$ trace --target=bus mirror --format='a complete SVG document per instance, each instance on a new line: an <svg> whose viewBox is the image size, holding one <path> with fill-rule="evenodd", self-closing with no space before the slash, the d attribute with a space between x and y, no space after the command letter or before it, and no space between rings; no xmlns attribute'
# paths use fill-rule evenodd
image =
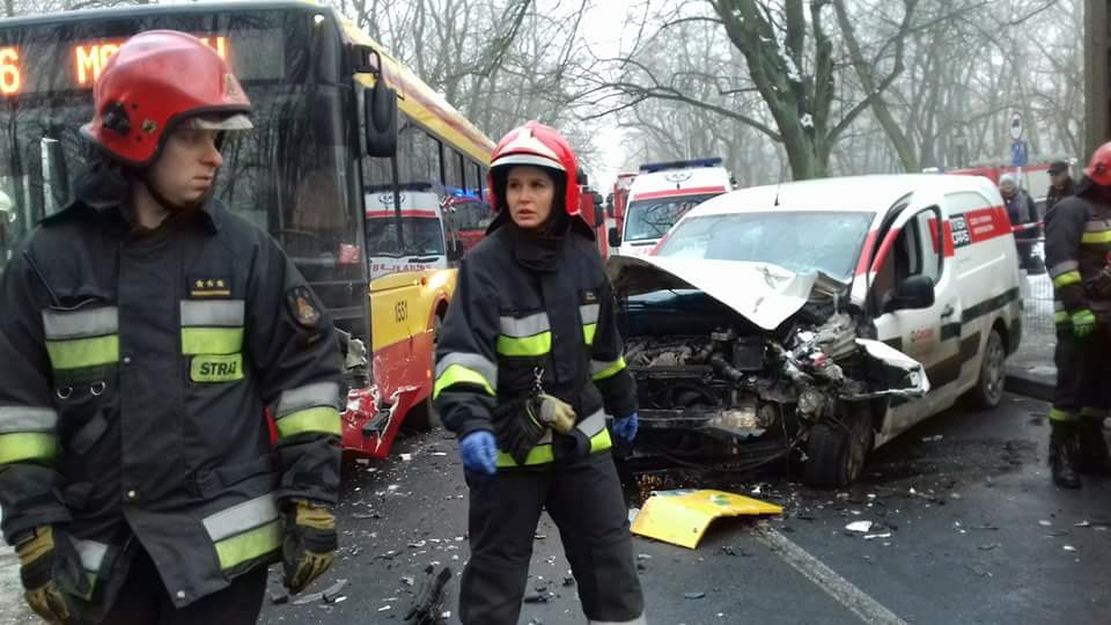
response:
<svg viewBox="0 0 1111 625"><path fill-rule="evenodd" d="M447 258L449 262L455 262L461 260L464 255L464 247L462 241L457 239L449 242L448 245L448 251Z"/></svg>
<svg viewBox="0 0 1111 625"><path fill-rule="evenodd" d="M591 193L595 208L601 208L604 202L604 199L600 192L595 191Z"/></svg>
<svg viewBox="0 0 1111 625"><path fill-rule="evenodd" d="M394 90L386 85L380 77L375 83L365 94L364 103L366 151L369 156L383 158L393 157L396 153L398 132L397 123L397 96Z"/></svg>
<svg viewBox="0 0 1111 625"><path fill-rule="evenodd" d="M611 227L608 232L608 242L610 247L614 248L621 247L622 239L620 234L616 227Z"/></svg>

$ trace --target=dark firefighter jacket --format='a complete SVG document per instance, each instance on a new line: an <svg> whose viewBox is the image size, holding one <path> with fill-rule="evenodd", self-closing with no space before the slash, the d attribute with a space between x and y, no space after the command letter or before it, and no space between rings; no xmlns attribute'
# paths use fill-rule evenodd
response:
<svg viewBox="0 0 1111 625"><path fill-rule="evenodd" d="M455 292L438 344L434 393L443 423L461 438L476 430L492 430L495 404L527 395L534 387L534 372L541 371L543 389L574 406L580 433L590 440L590 453L611 447L605 417L625 417L636 410L636 383L625 365L615 317L615 302L599 256L591 241L570 229L564 236L537 243L538 238L509 224L494 230L463 259ZM525 465L543 465L575 453L571 438L557 434L534 447ZM498 451L498 467L514 467L518 464L506 453Z"/></svg>
<svg viewBox="0 0 1111 625"><path fill-rule="evenodd" d="M203 210L170 219L158 230L135 234L118 203L105 205L79 200L40 225L0 277L0 498L7 541L36 526L54 525L56 536L71 542L80 561L61 585L88 601L87 610L102 610L117 590L137 541L149 552L175 604L180 607L226 587L235 575L279 559L282 534L281 504L290 497L335 503L339 480L341 358L329 319L293 265L271 238L211 200ZM276 418L277 443L272 443L265 408Z"/></svg>
<svg viewBox="0 0 1111 625"><path fill-rule="evenodd" d="M1046 262L1055 290L1056 323L1068 323L1070 314L1081 309L1090 309L1101 322L1111 323L1111 297L1101 294L1100 273L1108 263L1108 254L1111 250L1111 205L1098 202L1087 194L1073 196L1060 200L1046 215L1046 239L1045 244Z"/></svg>

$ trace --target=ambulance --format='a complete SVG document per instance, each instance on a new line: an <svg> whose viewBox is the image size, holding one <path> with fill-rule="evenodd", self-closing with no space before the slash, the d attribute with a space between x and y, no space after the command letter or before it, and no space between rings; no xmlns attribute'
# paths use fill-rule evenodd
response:
<svg viewBox="0 0 1111 625"><path fill-rule="evenodd" d="M399 191L397 199L392 191L367 191L365 201L368 265L371 280L394 273L447 269L449 265L449 238L445 228L439 194L429 185L413 185Z"/></svg>
<svg viewBox="0 0 1111 625"><path fill-rule="evenodd" d="M691 160L644 164L629 186L628 201L623 218L609 231L608 240L611 255L634 256L647 256L676 221L688 211L702 202L732 189L731 176L723 166L720 157Z"/></svg>

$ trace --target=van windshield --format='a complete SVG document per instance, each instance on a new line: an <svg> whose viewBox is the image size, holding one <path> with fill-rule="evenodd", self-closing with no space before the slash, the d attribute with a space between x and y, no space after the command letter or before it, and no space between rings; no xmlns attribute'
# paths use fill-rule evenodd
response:
<svg viewBox="0 0 1111 625"><path fill-rule="evenodd" d="M629 204L625 220L625 232L623 237L625 241L659 240L684 214L694 207L717 194L701 194L676 197L668 197L634 201Z"/></svg>
<svg viewBox="0 0 1111 625"><path fill-rule="evenodd" d="M693 217L678 225L656 251L657 256L772 263L797 273L820 271L834 278L845 280L850 279L872 219L872 213L815 211L811 212L747 212Z"/></svg>

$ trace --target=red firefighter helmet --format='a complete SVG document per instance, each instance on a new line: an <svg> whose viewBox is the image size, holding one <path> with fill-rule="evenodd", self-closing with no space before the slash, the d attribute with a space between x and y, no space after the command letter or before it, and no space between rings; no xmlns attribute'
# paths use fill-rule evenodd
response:
<svg viewBox="0 0 1111 625"><path fill-rule="evenodd" d="M249 129L251 105L239 82L217 52L192 35L170 30L154 30L137 34L124 43L109 60L94 87L94 118L81 128L81 133L118 161L137 167L149 166L157 157L168 133L187 119L196 127L220 130Z"/></svg>
<svg viewBox="0 0 1111 625"><path fill-rule="evenodd" d="M1107 142L1102 145L1093 153L1087 166L1084 171L1085 175L1094 183L1100 186L1111 187L1111 142Z"/></svg>
<svg viewBox="0 0 1111 625"><path fill-rule="evenodd" d="M495 181L496 172L503 187L505 182L504 172L514 165L529 165L557 171L563 176L565 189L563 208L568 216L577 217L580 213L580 191L577 181L577 159L567 141L558 131L537 121L531 121L507 133L499 142L493 151L488 178L489 202L496 210L500 210L498 193L504 193L504 187L499 189Z"/></svg>

